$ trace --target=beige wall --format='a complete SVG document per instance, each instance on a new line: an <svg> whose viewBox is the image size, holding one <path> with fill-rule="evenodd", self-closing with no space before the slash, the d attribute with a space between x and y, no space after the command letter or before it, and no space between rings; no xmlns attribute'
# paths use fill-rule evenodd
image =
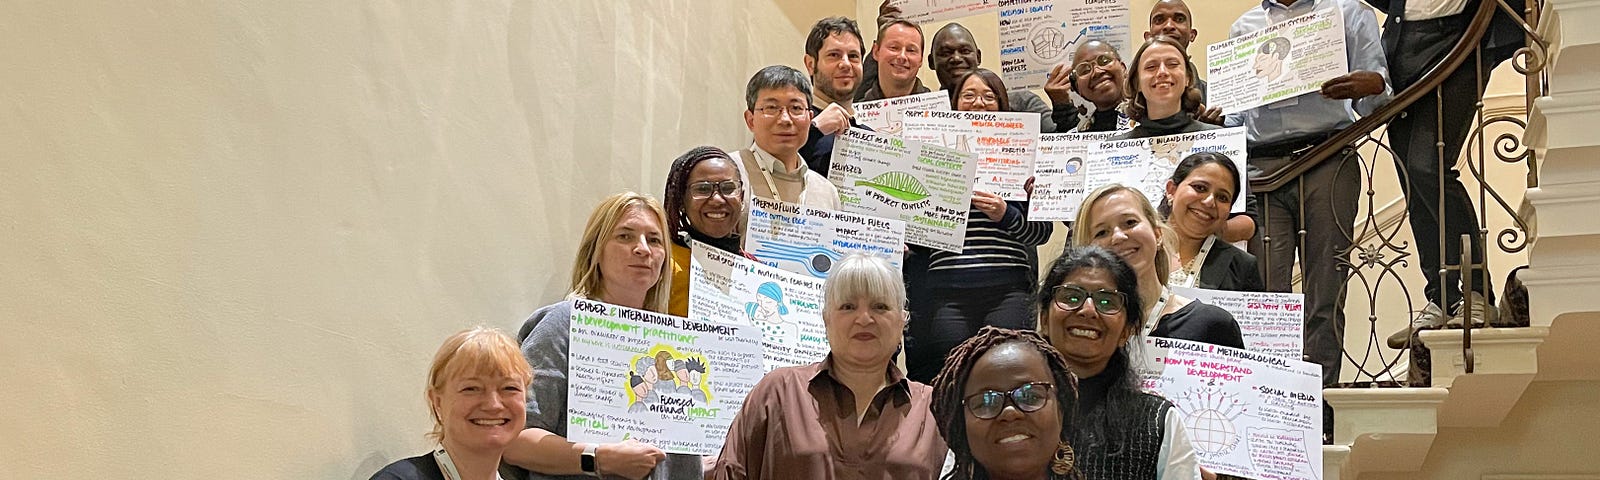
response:
<svg viewBox="0 0 1600 480"><path fill-rule="evenodd" d="M627 188L659 195L668 161L694 144L738 146L750 140L741 118L744 81L757 67L775 62L800 66L803 32L824 11L849 11L847 2L715 0L638 2L31 2L10 5L0 29L0 239L0 314L7 331L0 339L0 432L0 471L13 478L365 478L388 461L422 452L428 423L421 393L427 361L446 334L476 323L513 328L533 309L560 299L582 221L599 198Z"/></svg>

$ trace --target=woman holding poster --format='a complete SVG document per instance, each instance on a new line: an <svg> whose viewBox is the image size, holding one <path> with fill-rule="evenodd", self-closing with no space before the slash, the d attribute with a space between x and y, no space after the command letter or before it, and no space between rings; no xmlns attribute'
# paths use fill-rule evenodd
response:
<svg viewBox="0 0 1600 480"><path fill-rule="evenodd" d="M928 254L929 263L926 279L928 291L912 308L914 321L911 334L916 346L908 357L909 376L919 381L930 381L939 371L948 352L986 325L1019 330L1033 328L1030 305L1036 273L1035 249L1049 239L1053 229L1053 222L1030 222L1026 220L1027 202L1005 201L999 194L976 190L973 195L969 211L966 235L961 252L919 250ZM959 111L1005 111L1009 107L1005 87L999 76L988 70L979 68L957 78L949 92L953 108Z"/></svg>
<svg viewBox="0 0 1600 480"><path fill-rule="evenodd" d="M1172 259L1168 245L1176 236L1138 189L1111 183L1088 194L1078 214L1072 240L1074 246L1096 245L1114 252L1137 272L1138 286L1131 294L1139 296L1142 304L1150 306L1139 318L1145 319L1140 332L1147 336L1183 339L1245 349L1241 330L1236 320L1226 310L1174 294L1167 288Z"/></svg>
<svg viewBox="0 0 1600 480"><path fill-rule="evenodd" d="M528 479L583 479L598 475L638 479L700 478L704 470L698 455L668 455L654 446L631 440L607 444L579 444L566 441L569 338L571 304L564 300L536 310L519 331L522 353L541 382L531 388L526 407L526 428L505 452L506 462L530 471ZM588 218L572 271L569 297L592 300L637 309L663 313L668 303L668 271L666 263L666 213L654 199L631 191L607 197ZM671 381L657 368L656 381Z"/></svg>
<svg viewBox="0 0 1600 480"><path fill-rule="evenodd" d="M1217 234L1222 228L1242 186L1242 178L1235 163L1224 154L1217 152L1200 152L1188 156L1178 164L1166 187L1166 197L1160 206L1175 234L1176 246L1174 259L1179 267L1169 272L1168 285L1175 287L1197 287L1206 289L1265 292L1255 256L1219 239Z"/></svg>
<svg viewBox="0 0 1600 480"><path fill-rule="evenodd" d="M1144 304L1137 293L1141 281L1123 259L1097 246L1070 248L1050 266L1037 302L1038 314L1045 337L1064 355L1068 368L1079 377L1078 423L1070 434L1077 467L1088 480L1161 479L1200 479L1198 460L1178 412L1173 411L1173 404L1157 395L1141 392L1128 345L1138 342Z"/></svg>
<svg viewBox="0 0 1600 480"><path fill-rule="evenodd" d="M687 316L689 302L690 240L698 241L728 252L743 255L739 230L744 221L744 192L737 165L727 153L715 147L702 146L693 148L674 160L666 181L664 200L669 219L667 226L672 245L671 260L671 295L667 313L676 316Z"/></svg>
<svg viewBox="0 0 1600 480"><path fill-rule="evenodd" d="M891 360L901 342L904 314L905 290L898 271L884 258L852 253L841 260L825 282L823 319L831 351L823 361L809 365L779 368L770 372L753 387L729 429L727 438L709 478L718 480L871 478L876 479L932 479L939 473L948 450L930 410L932 391L928 386L907 379Z"/></svg>

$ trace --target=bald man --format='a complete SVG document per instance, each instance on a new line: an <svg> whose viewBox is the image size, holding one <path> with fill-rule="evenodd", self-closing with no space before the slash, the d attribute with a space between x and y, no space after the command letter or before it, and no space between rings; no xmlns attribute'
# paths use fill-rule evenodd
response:
<svg viewBox="0 0 1600 480"><path fill-rule="evenodd" d="M932 37L927 62L935 72L941 89L948 89L957 79L979 67L981 63L981 52L974 37L969 30L959 23L950 23L938 30ZM1026 89L1009 89L1008 93L1010 109L1019 112L1035 112L1041 115L1041 133L1056 133L1059 124L1064 130L1075 124L1077 113L1069 98L1059 100L1052 96L1055 107L1048 105L1037 95Z"/></svg>
<svg viewBox="0 0 1600 480"><path fill-rule="evenodd" d="M1154 5L1149 15L1149 26L1143 37L1146 41L1156 35L1167 35L1175 38L1182 44L1186 54L1189 46L1197 37L1199 31L1194 28L1191 11L1184 0L1159 0ZM1219 125L1223 122L1220 109L1206 108L1196 119L1205 122ZM1196 78L1196 86L1204 99L1207 94L1208 86L1204 78Z"/></svg>

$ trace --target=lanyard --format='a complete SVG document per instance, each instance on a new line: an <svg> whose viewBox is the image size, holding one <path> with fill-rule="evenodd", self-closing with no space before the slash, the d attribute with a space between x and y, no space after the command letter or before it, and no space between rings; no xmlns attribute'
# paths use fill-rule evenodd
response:
<svg viewBox="0 0 1600 480"><path fill-rule="evenodd" d="M1162 293L1149 312L1146 318L1143 334L1147 336L1152 332L1159 322L1161 313L1171 294L1167 288L1163 287Z"/></svg>
<svg viewBox="0 0 1600 480"><path fill-rule="evenodd" d="M446 480L462 480L458 470L443 445L433 451L433 456ZM497 471L496 473L496 480L504 480Z"/></svg>
<svg viewBox="0 0 1600 480"><path fill-rule="evenodd" d="M1169 286L1186 287L1194 287L1198 284L1199 271L1202 267L1217 237L1213 235L1207 237L1197 254L1189 262L1185 263L1177 270L1170 272L1168 282Z"/></svg>
<svg viewBox="0 0 1600 480"><path fill-rule="evenodd" d="M757 165L762 167L762 175L770 190L775 199L782 200L781 193L772 179L772 173L778 170L784 168L783 163L776 158L772 158L770 164L765 158L761 158L759 147L753 147L751 150L753 155L757 157ZM800 180L801 188L800 195L794 203L800 203L805 193L806 183L805 171L807 167L802 164L800 172Z"/></svg>

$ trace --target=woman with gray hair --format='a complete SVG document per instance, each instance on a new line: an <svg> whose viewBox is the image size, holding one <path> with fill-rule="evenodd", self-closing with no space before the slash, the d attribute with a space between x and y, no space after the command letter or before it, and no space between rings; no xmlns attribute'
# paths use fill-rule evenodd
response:
<svg viewBox="0 0 1600 480"><path fill-rule="evenodd" d="M722 451L708 479L836 478L850 471L849 477L901 479L934 479L943 464L947 448L930 411L932 392L928 386L910 380L891 362L901 340L905 317L905 289L898 271L884 258L853 253L842 260L825 282L823 318L831 351L823 361L809 365L776 369L765 376L750 392L731 427Z"/></svg>

